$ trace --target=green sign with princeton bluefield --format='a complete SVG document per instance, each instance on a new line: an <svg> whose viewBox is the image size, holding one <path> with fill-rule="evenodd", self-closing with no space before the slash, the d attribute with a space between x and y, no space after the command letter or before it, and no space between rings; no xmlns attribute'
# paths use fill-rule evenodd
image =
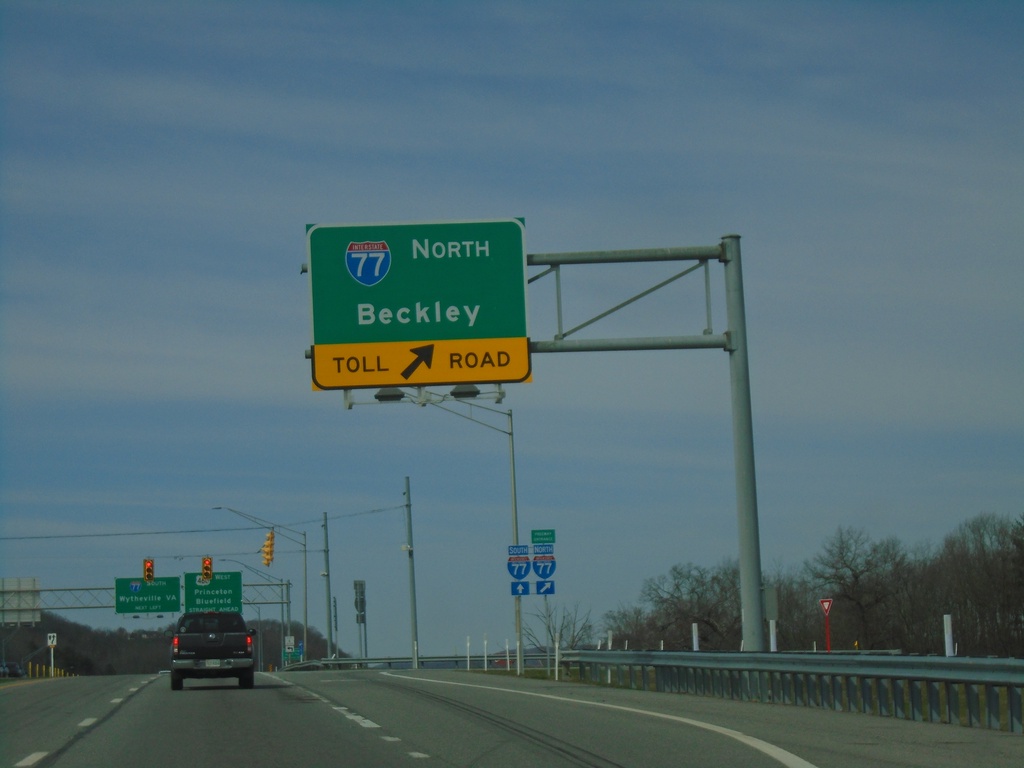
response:
<svg viewBox="0 0 1024 768"><path fill-rule="evenodd" d="M181 586L179 577L154 578L150 583L141 578L115 578L115 612L121 614L154 613L176 613L180 611L181 599Z"/></svg>
<svg viewBox="0 0 1024 768"><path fill-rule="evenodd" d="M184 580L185 612L206 611L242 612L242 583L241 572L226 572L214 572L210 580L203 580L201 573L185 573Z"/></svg>
<svg viewBox="0 0 1024 768"><path fill-rule="evenodd" d="M308 225L307 236L313 319L313 385L319 389L525 381L531 376L526 317L526 260L523 223L515 219L503 220L412 224Z"/></svg>

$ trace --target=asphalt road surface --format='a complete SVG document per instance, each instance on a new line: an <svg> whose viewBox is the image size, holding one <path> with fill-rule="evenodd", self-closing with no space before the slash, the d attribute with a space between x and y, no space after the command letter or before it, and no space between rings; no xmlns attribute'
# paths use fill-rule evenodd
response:
<svg viewBox="0 0 1024 768"><path fill-rule="evenodd" d="M927 768L1024 766L1024 736L787 706L776 706L516 678L505 673L359 670L355 671L258 674L254 690L241 690L234 680L185 680L185 690L172 693L168 675L73 678L12 683L0 686L0 768L134 766L149 768L259 767L426 766L647 768L699 766L821 768L905 766Z"/></svg>

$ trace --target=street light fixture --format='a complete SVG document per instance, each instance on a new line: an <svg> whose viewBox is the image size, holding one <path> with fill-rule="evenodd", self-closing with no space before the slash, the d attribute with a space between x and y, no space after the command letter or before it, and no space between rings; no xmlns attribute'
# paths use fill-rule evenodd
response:
<svg viewBox="0 0 1024 768"><path fill-rule="evenodd" d="M406 395L404 391L397 387L389 387L378 390L373 397L379 402L399 402L404 399Z"/></svg>

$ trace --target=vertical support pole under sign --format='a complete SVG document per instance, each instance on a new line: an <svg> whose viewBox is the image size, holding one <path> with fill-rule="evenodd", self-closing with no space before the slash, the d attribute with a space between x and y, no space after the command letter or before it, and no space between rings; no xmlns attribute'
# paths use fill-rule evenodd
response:
<svg viewBox="0 0 1024 768"><path fill-rule="evenodd" d="M765 652L763 624L764 618L761 585L762 577L756 490L749 369L739 235L725 235L722 240L728 331L728 346L732 400L734 447L739 544L740 593L743 621L742 628L743 650L749 652Z"/></svg>

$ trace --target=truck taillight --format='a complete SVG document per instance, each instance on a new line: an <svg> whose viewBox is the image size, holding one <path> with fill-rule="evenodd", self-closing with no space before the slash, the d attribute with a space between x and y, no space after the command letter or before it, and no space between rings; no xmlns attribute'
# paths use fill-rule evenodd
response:
<svg viewBox="0 0 1024 768"><path fill-rule="evenodd" d="M253 650L253 641L252 636L246 635L246 649L247 653L251 655Z"/></svg>
<svg viewBox="0 0 1024 768"><path fill-rule="evenodd" d="M176 656L179 652L179 636L175 635L172 641L172 654Z"/></svg>

